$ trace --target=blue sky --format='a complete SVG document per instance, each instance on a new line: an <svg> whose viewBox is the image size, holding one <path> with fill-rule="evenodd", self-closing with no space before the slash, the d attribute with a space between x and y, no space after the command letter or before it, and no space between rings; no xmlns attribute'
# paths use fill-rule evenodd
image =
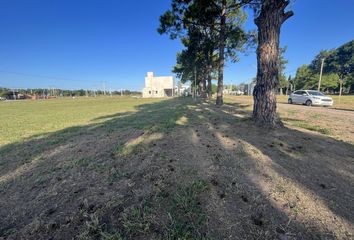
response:
<svg viewBox="0 0 354 240"><path fill-rule="evenodd" d="M176 53L183 48L177 39L173 41L166 36L160 36L157 32L159 16L169 8L170 0L130 1L108 0L0 0L0 86L20 88L35 87L54 87L70 89L85 88L89 89L102 88L103 82L111 89L130 89L139 90L143 88L144 80L147 71L152 71L159 75L171 75L171 71L176 59ZM292 7L295 15L284 24L281 33L281 46L287 45L288 49L285 56L289 61L286 70L287 74L295 75L296 68L305 63L309 63L320 50L334 48L354 38L354 0L297 0ZM248 56L241 56L240 63L228 63L225 72L225 84L249 82L256 75L256 57L253 49ZM246 24L247 29L255 29L252 17Z"/></svg>

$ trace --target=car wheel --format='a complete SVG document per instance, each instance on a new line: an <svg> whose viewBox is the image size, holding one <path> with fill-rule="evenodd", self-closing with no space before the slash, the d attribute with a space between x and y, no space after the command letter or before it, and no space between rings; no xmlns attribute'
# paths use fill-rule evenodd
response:
<svg viewBox="0 0 354 240"><path fill-rule="evenodd" d="M289 98L288 101L289 104L292 104L293 103L291 98Z"/></svg>
<svg viewBox="0 0 354 240"><path fill-rule="evenodd" d="M311 100L307 100L305 104L307 105L305 106L312 106L312 101Z"/></svg>

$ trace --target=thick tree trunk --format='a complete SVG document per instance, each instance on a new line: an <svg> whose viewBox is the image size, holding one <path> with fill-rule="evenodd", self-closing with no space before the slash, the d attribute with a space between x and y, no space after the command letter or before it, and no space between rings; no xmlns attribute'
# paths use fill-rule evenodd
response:
<svg viewBox="0 0 354 240"><path fill-rule="evenodd" d="M207 96L206 97L206 93L205 89L206 91L205 85L206 87L206 81L204 77L202 78L204 79L199 79L199 86L200 94L201 98L206 98Z"/></svg>
<svg viewBox="0 0 354 240"><path fill-rule="evenodd" d="M209 53L207 58L208 58L207 75L207 82L208 84L207 89L209 101L212 97L212 56L213 52Z"/></svg>
<svg viewBox="0 0 354 240"><path fill-rule="evenodd" d="M218 77L217 94L216 105L219 106L223 105L223 82L225 55L224 53L225 49L225 44L226 24L226 14L227 2L226 0L222 0L222 10L220 24L220 29L219 50L219 60L218 73Z"/></svg>
<svg viewBox="0 0 354 240"><path fill-rule="evenodd" d="M203 91L204 93L203 98L207 98L207 77L205 73L203 76Z"/></svg>
<svg viewBox="0 0 354 240"><path fill-rule="evenodd" d="M284 94L289 95L288 93L289 91L289 83L288 81L286 88L286 93Z"/></svg>
<svg viewBox="0 0 354 240"><path fill-rule="evenodd" d="M354 84L351 84L349 88L349 93L354 93Z"/></svg>
<svg viewBox="0 0 354 240"><path fill-rule="evenodd" d="M208 94L209 101L210 100L212 96L210 95L212 95L211 80L211 73L213 66L211 64L211 60L209 60L207 68L206 77L208 84L207 90Z"/></svg>
<svg viewBox="0 0 354 240"><path fill-rule="evenodd" d="M212 81L211 72L212 71L208 72L208 76L207 80L208 86L207 85L208 97L210 101L212 97L212 83L211 79Z"/></svg>
<svg viewBox="0 0 354 240"><path fill-rule="evenodd" d="M284 10L289 3L289 1L283 0L263 0L260 15L254 20L258 28L257 68L257 81L253 93L254 99L253 120L259 125L271 127L282 126L282 124L276 112L276 92L279 85L279 79L278 75L279 69L278 63L279 49L279 39L281 26L285 20L293 15L292 11L284 13Z"/></svg>

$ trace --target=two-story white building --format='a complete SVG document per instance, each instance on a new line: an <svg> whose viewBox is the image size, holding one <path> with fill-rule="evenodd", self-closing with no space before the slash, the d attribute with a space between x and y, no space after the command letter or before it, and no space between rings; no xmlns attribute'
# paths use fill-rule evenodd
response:
<svg viewBox="0 0 354 240"><path fill-rule="evenodd" d="M160 77L154 76L154 72L148 72L146 77L145 78L145 86L143 90L143 98L154 98L171 97L175 96L175 84L174 77L172 76L158 76Z"/></svg>

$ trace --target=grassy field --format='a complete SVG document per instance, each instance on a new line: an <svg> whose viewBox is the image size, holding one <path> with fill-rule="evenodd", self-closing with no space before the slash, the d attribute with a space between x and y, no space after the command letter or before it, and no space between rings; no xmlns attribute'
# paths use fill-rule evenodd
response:
<svg viewBox="0 0 354 240"><path fill-rule="evenodd" d="M22 140L26 138L36 136L40 137L41 135L73 126L89 124L92 119L119 112L136 111L135 107L142 104L158 102L160 100L146 99L142 99L127 97L116 97L108 99L106 98L83 98L73 99L69 98L40 101L16 101L0 102L0 110L3 117L1 121L0 136L2 136L0 140L0 146ZM354 110L354 96L342 96L340 105L338 101L338 96L332 96L335 102L333 109L339 109ZM235 98L226 97L226 99L236 99L237 101L251 104L253 98L248 96L239 96ZM287 103L287 96L278 96L278 103ZM286 110L280 113L287 113Z"/></svg>
<svg viewBox="0 0 354 240"><path fill-rule="evenodd" d="M0 102L0 111L2 116L0 132L0 146L6 144L18 141L22 141L27 138L35 136L39 137L44 134L63 129L69 127L89 124L93 119L116 113L134 111L136 106L146 103L152 103L158 100L147 100L128 97L100 98L89 98L83 97L81 98L67 98L47 100L30 101L14 101Z"/></svg>
<svg viewBox="0 0 354 240"><path fill-rule="evenodd" d="M354 144L354 111L350 111L352 102L350 98L342 97L343 110L284 104L285 97L279 99L278 111L285 124L284 128L273 130L255 127L250 119L252 108L252 99L248 97L225 97L225 106L218 108L212 103L193 100L189 98L173 99L116 98L87 98L28 101L0 102L0 110L3 116L0 125L0 239L212 239L352 239L354 235Z"/></svg>

